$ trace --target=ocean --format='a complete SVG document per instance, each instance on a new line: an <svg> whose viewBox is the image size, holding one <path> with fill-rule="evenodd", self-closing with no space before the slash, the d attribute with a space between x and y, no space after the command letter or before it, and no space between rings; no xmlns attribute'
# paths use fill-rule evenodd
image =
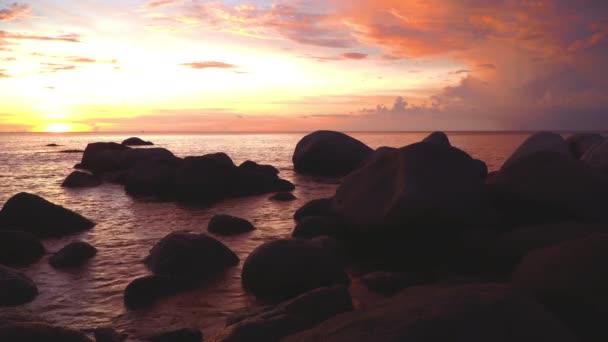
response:
<svg viewBox="0 0 608 342"><path fill-rule="evenodd" d="M298 175L294 173L291 158L295 145L306 133L244 134L131 134L67 133L63 134L1 133L0 138L0 205L18 192L30 192L73 210L96 222L97 226L89 231L63 238L43 241L48 253L39 262L21 270L36 282L40 293L34 301L22 306L51 323L87 331L99 326L110 326L136 337L159 331L188 327L200 328L208 337L222 328L226 316L242 308L260 304L242 290L240 279L242 262L202 288L172 296L149 309L138 311L126 310L123 304L123 292L128 283L138 277L149 274L142 261L152 246L161 238L173 231L205 232L210 217L221 212L250 220L258 228L253 232L233 237L220 237L243 261L254 248L273 239L289 236L295 225L292 217L295 210L312 199L332 196L340 180ZM180 157L225 152L238 164L247 160L273 165L280 170L280 176L294 183L297 200L284 203L267 200L270 194L227 200L211 206L186 206L170 202L135 199L127 195L121 185L105 184L97 188L65 189L59 186L81 157L81 153L61 153L62 150L84 149L89 142L112 141L120 142L132 135L154 142L157 147L167 148ZM453 145L486 162L490 170L496 170L529 133L470 133L458 132L448 134ZM70 241L83 240L98 248L98 253L85 267L70 271L60 271L49 266L48 257ZM349 134L374 148L385 146L401 147L422 140L429 133L385 132L356 132ZM51 142L62 146L47 147Z"/></svg>

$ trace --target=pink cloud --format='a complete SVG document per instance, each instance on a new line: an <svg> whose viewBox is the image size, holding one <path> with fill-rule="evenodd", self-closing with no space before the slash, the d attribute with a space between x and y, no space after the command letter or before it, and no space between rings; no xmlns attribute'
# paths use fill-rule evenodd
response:
<svg viewBox="0 0 608 342"><path fill-rule="evenodd" d="M10 21L27 17L30 13L30 5L26 4L13 3L7 6L9 7L0 10L0 21Z"/></svg>

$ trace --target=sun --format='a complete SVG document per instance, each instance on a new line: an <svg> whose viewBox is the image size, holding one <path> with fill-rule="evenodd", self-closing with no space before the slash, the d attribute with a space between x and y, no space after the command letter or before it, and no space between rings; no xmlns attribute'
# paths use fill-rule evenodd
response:
<svg viewBox="0 0 608 342"><path fill-rule="evenodd" d="M60 123L54 123L47 125L44 129L44 131L50 133L62 133L71 132L72 128L70 124Z"/></svg>

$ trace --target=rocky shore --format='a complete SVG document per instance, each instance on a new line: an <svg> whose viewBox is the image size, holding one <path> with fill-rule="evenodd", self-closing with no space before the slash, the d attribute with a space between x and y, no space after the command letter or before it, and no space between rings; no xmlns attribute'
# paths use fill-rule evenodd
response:
<svg viewBox="0 0 608 342"><path fill-rule="evenodd" d="M595 134L577 134L566 137L550 132L535 133L520 145L498 170L489 173L486 164L452 145L447 135L438 131L417 143L399 148L381 147L375 150L342 132L318 131L306 136L296 145L293 156L294 170L307 175L342 177L334 197L313 200L295 212L293 236L263 243L242 261L220 238L238 235L257 229L250 221L223 214L210 220L207 233L172 232L157 242L143 262L151 274L134 280L124 290L124 304L130 310L142 310L167 297L192 288L205 287L210 279L242 262L242 288L268 305L247 309L229 316L224 330L210 337L192 327L145 336L127 336L108 327L93 327L87 333L51 325L32 315L0 315L0 341L112 341L135 340L164 341L345 341L608 341L608 333L604 327L608 311L608 272L604 266L608 260L608 138ZM122 184L129 195L208 205L230 198L276 193L267 200L290 200L295 185L281 178L277 168L248 161L237 166L225 153L179 158L167 149L154 147L132 148L128 146L149 146L153 143L134 138L121 143L89 143L77 168L64 182L63 187L95 187L107 182ZM6 202L0 213L0 306L14 309L37 298L38 286L19 271L45 255L43 240L95 228L95 222L33 194L19 193ZM86 266L87 260L97 257L95 246L75 241L49 258L55 270ZM349 291L354 276L381 298L363 306Z"/></svg>

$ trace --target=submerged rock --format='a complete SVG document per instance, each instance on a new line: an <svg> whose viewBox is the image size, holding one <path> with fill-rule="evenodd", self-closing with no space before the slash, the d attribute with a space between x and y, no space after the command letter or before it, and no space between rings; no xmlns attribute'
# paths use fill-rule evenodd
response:
<svg viewBox="0 0 608 342"><path fill-rule="evenodd" d="M367 156L373 152L371 148L359 141L343 133L332 131L316 131L302 138L296 146L292 159L296 172L326 176L339 176L347 174L355 169Z"/></svg>
<svg viewBox="0 0 608 342"><path fill-rule="evenodd" d="M150 146L155 145L151 142L142 140L141 138L136 137L132 137L123 141L121 144L125 146Z"/></svg>
<svg viewBox="0 0 608 342"><path fill-rule="evenodd" d="M38 290L33 281L24 275L8 267L0 266L0 306L13 306L27 303L33 300L38 295ZM1 337L0 341L4 341Z"/></svg>
<svg viewBox="0 0 608 342"><path fill-rule="evenodd" d="M15 231L0 231L0 264L11 266L27 266L39 260L45 252L45 249L41 242L33 235L27 232Z"/></svg>
<svg viewBox="0 0 608 342"><path fill-rule="evenodd" d="M571 157L570 147L568 145L561 135L550 132L541 132L532 135L525 140L504 163L501 170L507 168L512 164L521 159L533 154L540 152L552 152Z"/></svg>
<svg viewBox="0 0 608 342"><path fill-rule="evenodd" d="M93 342L85 334L79 331L73 330L67 328L55 326L43 323L14 323L9 325L0 326L0 341L31 342L45 341L62 342Z"/></svg>
<svg viewBox="0 0 608 342"><path fill-rule="evenodd" d="M51 257L49 260L49 264L55 268L67 268L80 266L96 255L97 249L86 242L82 242L73 242L65 246Z"/></svg>
<svg viewBox="0 0 608 342"><path fill-rule="evenodd" d="M580 159L591 147L605 139L600 134L588 133L578 133L570 136L566 138L566 142L569 146L572 153L575 157Z"/></svg>
<svg viewBox="0 0 608 342"><path fill-rule="evenodd" d="M338 284L349 284L350 280L344 269L343 262L337 252L321 240L287 239L280 239L263 244L255 249L247 258L243 266L242 275L242 282L245 289L258 297L272 299L285 299L293 297L319 287L330 286Z"/></svg>
<svg viewBox="0 0 608 342"><path fill-rule="evenodd" d="M91 221L80 215L72 211L47 201L41 197L32 194L24 193L19 193L8 200L0 212L0 227L9 227L13 230L23 231L31 233L39 237L54 237L67 235L92 228L95 224Z"/></svg>
<svg viewBox="0 0 608 342"><path fill-rule="evenodd" d="M540 304L511 290L507 286L495 284L475 284L463 286L431 286L415 287L405 290L381 304L338 315L309 330L293 335L282 340L287 342L308 341L355 341L364 342L387 341L423 341L428 342L461 341L528 342L544 341L565 342L579 341L576 336Z"/></svg>
<svg viewBox="0 0 608 342"><path fill-rule="evenodd" d="M61 186L70 188L85 187L93 187L98 186L102 184L102 180L97 176L84 172L74 171L65 179Z"/></svg>
<svg viewBox="0 0 608 342"><path fill-rule="evenodd" d="M128 284L124 292L124 303L127 308L134 309L144 308L150 306L158 300L178 292L183 289L184 285L181 280L166 276L151 275L138 278Z"/></svg>
<svg viewBox="0 0 608 342"><path fill-rule="evenodd" d="M189 328L185 328L161 333L149 337L146 339L152 342L199 342L203 341L203 333L199 329Z"/></svg>
<svg viewBox="0 0 608 342"><path fill-rule="evenodd" d="M292 193L286 192L279 192L281 193L277 193L271 196L269 199L274 201L285 202L292 201L297 199Z"/></svg>
<svg viewBox="0 0 608 342"><path fill-rule="evenodd" d="M316 199L308 202L297 210L294 214L294 220L299 221L305 217L312 216L330 216L334 215L332 208L332 198L322 198L320 199Z"/></svg>
<svg viewBox="0 0 608 342"><path fill-rule="evenodd" d="M250 222L246 220L241 218L228 215L215 215L209 222L208 227L208 231L215 234L222 235L232 235L239 234L255 230L255 228Z"/></svg>

